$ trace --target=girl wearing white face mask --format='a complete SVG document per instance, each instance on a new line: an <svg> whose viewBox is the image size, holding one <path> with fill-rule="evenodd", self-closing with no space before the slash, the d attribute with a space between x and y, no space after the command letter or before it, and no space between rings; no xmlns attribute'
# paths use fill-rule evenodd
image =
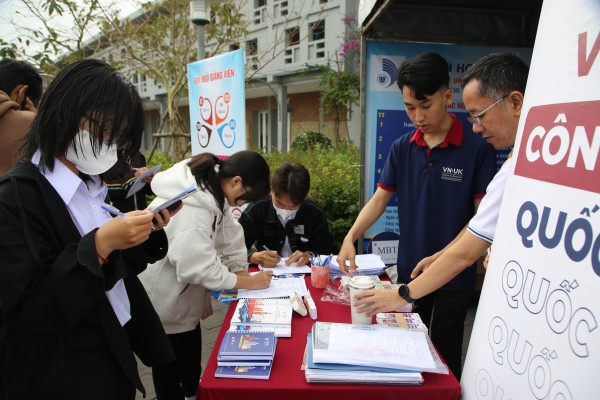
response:
<svg viewBox="0 0 600 400"><path fill-rule="evenodd" d="M286 264L290 265L294 263L299 266L307 264L312 254L329 254L333 252L332 238L326 218L320 207L312 201L306 199L310 186L310 176L307 169L303 165L286 163L281 165L275 170L271 183L271 197L252 204L245 210L239 220L244 229L249 262L259 264L265 267L274 267L283 257L287 257Z"/></svg>
<svg viewBox="0 0 600 400"><path fill-rule="evenodd" d="M144 391L137 369L133 349L145 363L165 363L173 358L172 350L156 313L136 275L145 269L147 264L157 261L166 255L168 244L163 228L170 220L169 212L135 211L114 219L100 207L108 193L100 175L115 163L119 146L127 158L140 147L144 120L142 102L135 88L120 74L107 64L96 60L83 60L67 66L54 79L43 96L23 150L24 157L0 182L0 245L3 255L0 262L0 385L6 398L115 399L134 399L136 389ZM24 385L30 381L35 381L36 385Z"/></svg>

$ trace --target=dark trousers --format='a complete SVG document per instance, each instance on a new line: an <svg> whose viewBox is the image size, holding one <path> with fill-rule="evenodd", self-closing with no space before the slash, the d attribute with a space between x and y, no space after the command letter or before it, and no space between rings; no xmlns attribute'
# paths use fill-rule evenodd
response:
<svg viewBox="0 0 600 400"><path fill-rule="evenodd" d="M136 394L136 387L132 384L128 384L119 389L116 393L115 393L106 399L108 400L135 400Z"/></svg>
<svg viewBox="0 0 600 400"><path fill-rule="evenodd" d="M153 379L157 400L176 400L195 395L198 387L201 373L201 349L202 345L200 324L194 330L177 334L171 334L167 335L175 354L176 358L173 362L152 367Z"/></svg>
<svg viewBox="0 0 600 400"><path fill-rule="evenodd" d="M430 336L432 341L452 372L458 380L460 380L462 369L462 349L464 329L464 325L468 309L473 299L474 294L474 290L462 291L438 290L415 301L414 305L413 312L417 312L423 321L428 327Z"/></svg>

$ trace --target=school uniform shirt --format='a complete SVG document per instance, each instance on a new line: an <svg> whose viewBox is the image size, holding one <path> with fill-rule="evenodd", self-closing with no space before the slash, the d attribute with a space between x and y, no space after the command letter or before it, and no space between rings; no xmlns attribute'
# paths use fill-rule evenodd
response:
<svg viewBox="0 0 600 400"><path fill-rule="evenodd" d="M169 240L169 251L164 259L149 266L140 278L159 316L167 334L175 334L193 330L201 320L212 314L209 290L233 289L238 279L234 272L247 271L248 265L242 228L233 217L229 205L222 211L211 193L198 187L198 191L183 200L183 207L170 221L164 229ZM176 164L168 170L157 173L151 182L152 190L158 196L149 206L154 206L163 202L197 182L188 167L190 160L186 159Z"/></svg>
<svg viewBox="0 0 600 400"><path fill-rule="evenodd" d="M28 161L21 161L6 175L0 179L0 249L3 255L0 259L0 397L11 399L39 398L56 399L106 399L124 387L133 384L144 394L144 389L139 376L134 351L145 365L169 363L174 357L170 344L158 317L136 275L151 264L167 254L167 237L162 230L152 233L144 243L129 249L113 251L104 265L100 265L96 251L95 240L96 227L82 236L79 229L85 229L81 219L76 224L63 198L35 165ZM106 295L120 282L124 283L131 317L123 326ZM85 224L95 224L100 215L87 213L89 219Z"/></svg>
<svg viewBox="0 0 600 400"><path fill-rule="evenodd" d="M418 129L411 134L405 134L393 142L378 184L381 189L397 192L399 232L399 240L397 264L399 282L411 282L410 273L420 260L435 253L445 247L467 224L474 213L474 200L483 197L487 186L496 173L496 159L493 147L461 123L454 115L450 114L453 119L453 123L443 142L430 149L423 138L423 133ZM442 288L452 290L469 290L475 287L475 268L467 268Z"/></svg>
<svg viewBox="0 0 600 400"><path fill-rule="evenodd" d="M76 227L82 236L100 226L111 219L110 214L102 209L103 199L106 198L107 188L98 176L90 176L85 182L64 165L61 161L55 159L55 165L53 171L46 170L41 172L62 198ZM129 300L122 278L110 289L106 291L106 295L121 325L125 325L131 318ZM39 165L40 155L38 151L32 158L32 163Z"/></svg>
<svg viewBox="0 0 600 400"><path fill-rule="evenodd" d="M493 242L498 220L500 210L508 176L514 171L514 164L512 156L506 160L488 187L485 196L482 200L478 208L477 214L471 219L467 228L469 232L478 237L491 243Z"/></svg>

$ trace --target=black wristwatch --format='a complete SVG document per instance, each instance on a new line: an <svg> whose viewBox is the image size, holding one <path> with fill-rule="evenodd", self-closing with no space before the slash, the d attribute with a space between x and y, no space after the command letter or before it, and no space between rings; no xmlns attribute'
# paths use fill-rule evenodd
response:
<svg viewBox="0 0 600 400"><path fill-rule="evenodd" d="M410 291L408 286L406 283L402 283L399 285L398 292L399 296L403 299L408 303L414 303L415 299L411 298L409 293Z"/></svg>

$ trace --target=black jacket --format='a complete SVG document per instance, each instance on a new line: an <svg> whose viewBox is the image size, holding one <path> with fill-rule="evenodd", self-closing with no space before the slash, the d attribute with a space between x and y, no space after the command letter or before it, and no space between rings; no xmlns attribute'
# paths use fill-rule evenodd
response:
<svg viewBox="0 0 600 400"><path fill-rule="evenodd" d="M146 167L146 160L143 154L139 152L133 158L130 165L120 154L117 162L114 166L102 175L102 179L108 186L108 201L123 213L135 210L144 210L147 206L146 195L153 195L150 184L147 184L132 196L127 198L127 193L136 180L135 175L136 171L132 168Z"/></svg>
<svg viewBox="0 0 600 400"><path fill-rule="evenodd" d="M103 266L99 264L95 244L95 230L81 237L61 197L32 163L21 161L13 170L0 179L0 289L0 398L12 399L105 399L129 382L144 393L133 352L147 365L167 362L173 359L173 353L161 323L144 289L136 275L145 269L147 264L163 258L167 254L168 243L163 230L153 233L147 241L131 249L111 253L108 263ZM120 278L124 280L130 303L132 318L125 326L121 326L105 294Z"/></svg>
<svg viewBox="0 0 600 400"><path fill-rule="evenodd" d="M271 197L251 204L250 204L238 220L244 229L246 246L251 254L253 245L257 251L263 251L263 246L281 253L287 235L292 252L299 250L304 252L308 251L318 254L330 254L334 251L331 234L326 218L321 208L314 202L310 200L305 200L299 209L294 219L287 222L285 228L280 222L273 205Z"/></svg>

